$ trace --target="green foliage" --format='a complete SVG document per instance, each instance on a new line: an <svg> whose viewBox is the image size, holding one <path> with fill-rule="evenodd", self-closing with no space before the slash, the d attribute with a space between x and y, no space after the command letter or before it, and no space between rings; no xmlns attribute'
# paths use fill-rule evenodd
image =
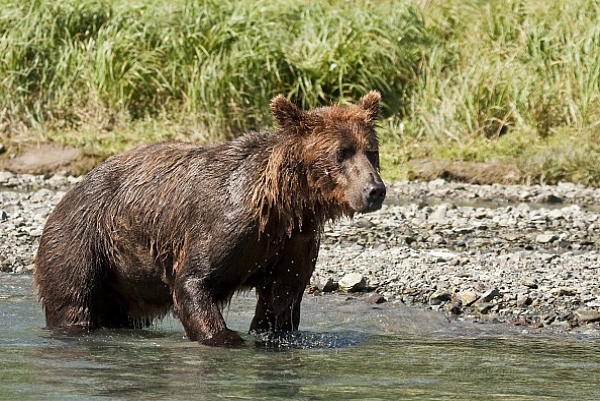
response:
<svg viewBox="0 0 600 401"><path fill-rule="evenodd" d="M324 0L240 1L226 0L134 0L126 3L113 0L35 0L24 2L5 0L0 11L0 127L3 136L38 137L84 147L89 154L108 155L140 142L173 138L206 141L220 140L250 129L260 129L272 124L267 103L279 92L306 108L337 102L350 103L372 88L383 93L382 156L385 175L401 178L412 159L431 158L473 162L506 161L518 165L526 182L576 181L596 185L600 182L599 156L600 114L600 2L596 0L558 0L550 3L540 0L473 1L387 0Z"/></svg>
<svg viewBox="0 0 600 401"><path fill-rule="evenodd" d="M443 4L424 2L423 12L427 30L441 37L425 54L422 76L411 95L411 112L404 120L404 131L392 131L399 140L407 142L417 140L422 144L413 157L430 156L452 160L482 162L502 160L517 162L523 173L523 181L553 183L563 179L591 184L600 182L600 176L595 161L600 155L598 146L591 146L589 137L600 130L600 40L600 2L585 0L563 0L552 2L524 0L466 2L459 0L450 0ZM572 146L564 148L566 135L570 137Z"/></svg>
<svg viewBox="0 0 600 401"><path fill-rule="evenodd" d="M597 23L600 13L598 1L564 0L549 4L538 1L515 0L474 5L470 2L453 0L440 7L431 5L423 11L431 18L431 29L450 39L428 51L423 69L425 74L413 96L413 113L409 122L411 135L433 135L443 140L448 138L459 140L475 135L493 138L512 132L535 130L542 138L551 135L554 128L565 126L583 127L596 121L600 91L600 54L597 50L600 40L600 28Z"/></svg>
<svg viewBox="0 0 600 401"><path fill-rule="evenodd" d="M242 130L259 128L269 123L268 102L275 94L282 93L306 107L354 100L372 88L378 88L385 96L387 114L402 112L401 98L407 98L427 37L420 15L414 8L398 3L342 2L264 1L244 2L215 0L197 1L132 1L125 5L113 1L39 0L28 3L9 0L0 14L1 55L0 66L0 107L5 110L4 118L11 121L24 119L31 124L64 124L76 126L91 116L101 120L109 120L118 116L136 120L166 112L172 115L192 114L212 137L226 137Z"/></svg>

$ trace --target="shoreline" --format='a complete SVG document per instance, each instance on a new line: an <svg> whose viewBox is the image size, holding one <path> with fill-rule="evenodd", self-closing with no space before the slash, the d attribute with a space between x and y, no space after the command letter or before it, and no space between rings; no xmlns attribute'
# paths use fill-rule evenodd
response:
<svg viewBox="0 0 600 401"><path fill-rule="evenodd" d="M566 183L555 186L483 185L451 183L439 179L431 182L389 182L387 202L380 211L327 225L321 241L321 249L310 291L327 292L336 286L346 274L360 274L358 290L367 293L350 295L376 302L401 303L443 312L451 319L483 323L499 322L529 330L571 331L597 335L600 331L600 287L598 280L600 269L600 189ZM6 240L0 245L0 271L26 274L32 271L37 242L48 214L68 189L80 181L81 177L21 175L0 171L0 236Z"/></svg>

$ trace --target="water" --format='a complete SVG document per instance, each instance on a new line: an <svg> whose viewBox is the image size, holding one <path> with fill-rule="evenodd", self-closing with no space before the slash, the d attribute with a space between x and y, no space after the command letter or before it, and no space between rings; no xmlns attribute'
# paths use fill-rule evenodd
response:
<svg viewBox="0 0 600 401"><path fill-rule="evenodd" d="M281 338L262 339L246 335L247 344L239 348L208 348L185 340L181 324L171 318L148 330L104 330L81 337L72 337L44 330L43 316L31 288L31 277L0 275L0 400L390 400L600 400L600 348L596 339L565 334L561 336L523 334L500 325L475 325L447 321L441 314L395 305L383 305L375 309L359 300L348 300L338 296L305 297L301 333ZM236 298L227 313L228 325L244 333L250 323L254 298L249 295Z"/></svg>

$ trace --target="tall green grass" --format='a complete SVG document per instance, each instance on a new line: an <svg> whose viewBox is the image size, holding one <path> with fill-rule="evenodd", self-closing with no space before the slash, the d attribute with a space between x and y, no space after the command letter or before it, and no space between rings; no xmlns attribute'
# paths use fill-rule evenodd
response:
<svg viewBox="0 0 600 401"><path fill-rule="evenodd" d="M539 136L546 137L560 126L583 127L600 119L600 90L600 6L598 1L566 0L548 3L539 1L511 0L480 5L459 1L446 2L441 10L438 6L428 5L424 12L430 15L432 28L451 39L429 51L425 68L426 73L413 97L413 116L418 116L419 121L414 121L414 135L427 134L460 137L466 134L491 138L498 137L512 128L535 130ZM454 25L448 26L449 21L454 21Z"/></svg>
<svg viewBox="0 0 600 401"><path fill-rule="evenodd" d="M268 101L281 92L306 107L353 100L375 87L385 95L388 114L402 112L403 98L407 94L428 38L420 15L414 7L395 2L299 1L295 0L242 2L217 0L195 1L135 0L126 4L114 1L42 0L23 2L8 0L0 14L0 80L0 105L8 122L21 121L34 126L64 124L75 126L91 118L107 122L116 118L136 120L163 115L175 120L189 115L211 138L228 137L242 130L256 129L269 123Z"/></svg>
<svg viewBox="0 0 600 401"><path fill-rule="evenodd" d="M599 185L600 154L600 24L600 2L585 0L562 0L551 2L520 0L470 2L452 0L443 3L423 2L422 13L426 15L427 31L445 39L429 49L425 58L422 76L411 95L410 114L402 120L405 130L394 130L403 141L426 142L424 156L484 162L503 160L516 161L523 174L522 179L534 182L554 182L565 179ZM413 156L406 155L404 161Z"/></svg>
<svg viewBox="0 0 600 401"><path fill-rule="evenodd" d="M412 159L425 158L473 162L505 162L518 165L523 182L574 181L600 185L600 2L596 0L506 0L502 1L360 0L356 1L330 0L235 1L231 0L133 0L125 3L114 0L35 0L24 2L5 0L0 11L0 131L4 141L52 140L84 147L89 154L105 156L140 142L172 138L212 141L228 138L246 130L269 126L268 100L280 92L306 108L337 102L353 102L368 90L377 89L383 93L382 154L386 176L399 179L410 173Z"/></svg>

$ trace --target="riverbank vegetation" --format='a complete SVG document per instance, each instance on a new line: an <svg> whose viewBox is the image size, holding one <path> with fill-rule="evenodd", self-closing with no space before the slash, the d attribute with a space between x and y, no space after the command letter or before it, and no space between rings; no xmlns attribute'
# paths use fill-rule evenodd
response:
<svg viewBox="0 0 600 401"><path fill-rule="evenodd" d="M336 102L351 103L371 88L382 92L384 104L381 132L383 171L387 179L412 178L433 174L469 180L453 172L452 166L480 171L484 168L511 172L483 180L540 183L568 181L600 186L600 2L595 0L559 0L550 3L539 0L467 1L456 0L310 1L295 0L239 2L231 0L133 0L125 3L112 0L36 0L29 2L5 1L0 15L0 135L10 154L31 143L48 141L82 148L86 155L100 159L143 142L172 139L212 142L230 138L246 130L268 128L273 123L268 110L268 100L279 92L307 108ZM423 171L423 166L436 166L433 173Z"/></svg>

